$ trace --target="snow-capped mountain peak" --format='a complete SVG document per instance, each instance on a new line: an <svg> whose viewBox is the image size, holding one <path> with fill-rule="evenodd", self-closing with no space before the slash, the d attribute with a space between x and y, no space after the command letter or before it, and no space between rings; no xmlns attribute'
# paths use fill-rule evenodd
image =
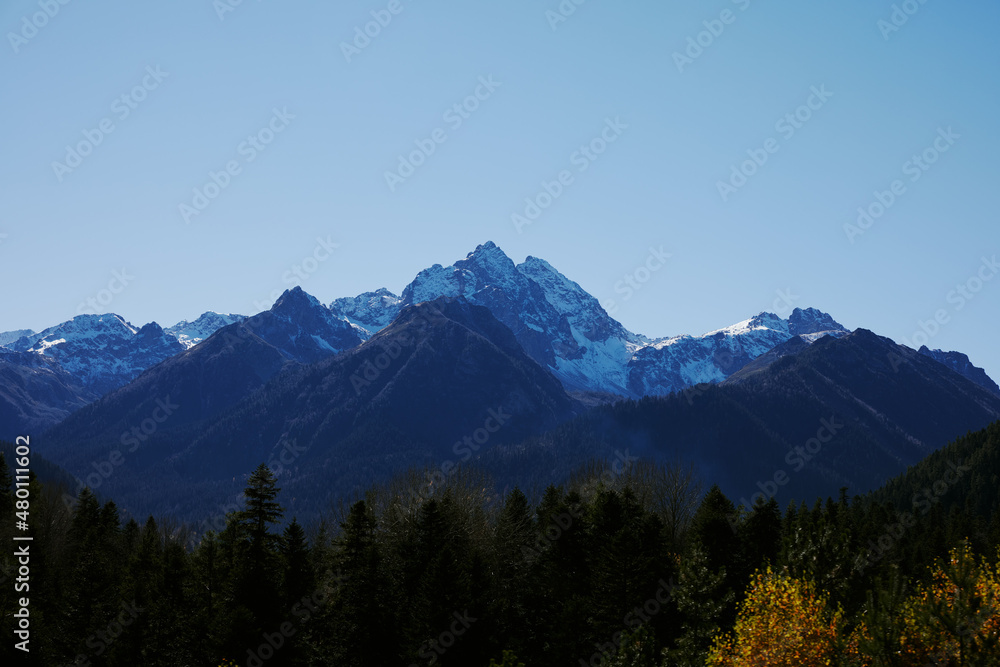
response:
<svg viewBox="0 0 1000 667"><path fill-rule="evenodd" d="M366 292L352 298L348 297L337 299L330 304L329 308L339 317L346 320L363 332L366 339L389 324L396 317L401 307L402 299L387 289L383 287L373 292Z"/></svg>
<svg viewBox="0 0 1000 667"><path fill-rule="evenodd" d="M767 312L761 312L756 316L721 329L715 330L704 334L704 337L711 337L720 335L737 336L741 335L757 330L768 330L780 332L790 336L788 321L784 320L773 313Z"/></svg>
<svg viewBox="0 0 1000 667"><path fill-rule="evenodd" d="M163 330L168 334L177 339L186 349L192 347L210 336L219 329L230 324L244 320L245 316L234 314L222 314L211 311L207 311L192 322L184 320Z"/></svg>
<svg viewBox="0 0 1000 667"><path fill-rule="evenodd" d="M517 266L495 243L488 241L449 267L436 264L418 273L398 298L386 289L332 302L331 311L351 323L368 338L390 322L406 306L443 297L461 297L490 309L494 316L511 329L528 355L555 374L568 388L635 396L667 393L701 382L719 382L762 353L796 335L809 343L825 334L845 331L831 316L815 309L796 309L787 320L767 311L733 325L701 335L652 339L631 332L609 315L597 299L542 258L529 256Z"/></svg>
<svg viewBox="0 0 1000 667"><path fill-rule="evenodd" d="M306 363L352 347L383 329L407 306L444 297L462 297L470 303L488 308L513 334L528 355L559 378L567 388L637 397L680 390L701 382L720 382L750 361L795 336L809 343L826 335L843 335L846 330L829 315L814 308L796 308L787 319L765 311L741 322L697 336L686 335L654 339L632 333L609 315L597 299L545 260L531 255L517 265L494 242L486 242L450 266L434 265L418 273L398 296L384 287L352 297L335 299L328 307L298 287L285 291L269 310L252 317L254 331L290 359ZM138 329L116 315L83 315L39 333L24 330L16 340L5 343L10 349L38 354L57 361L98 393L120 386L150 366L179 351L189 349L222 328L244 320L244 316L207 312L192 322L183 321L163 331L155 322ZM10 331L0 344L14 336Z"/></svg>
<svg viewBox="0 0 1000 667"><path fill-rule="evenodd" d="M304 363L309 363L360 344L364 338L358 328L326 307L317 299L297 286L284 292L276 301L271 309L248 319L247 324L257 335L275 347L286 357Z"/></svg>
<svg viewBox="0 0 1000 667"><path fill-rule="evenodd" d="M567 278L543 259L529 256L516 267L518 271L539 285L542 289L546 299L560 314L570 319L586 333L588 340L605 340L608 336L625 332L624 328L609 316L598 300L587 292L577 283ZM612 326L604 326L612 322Z"/></svg>
<svg viewBox="0 0 1000 667"><path fill-rule="evenodd" d="M303 290L299 285L295 287L287 290L275 301L270 310L273 314L286 318L294 317L304 311L327 311L328 309L323 306L320 301Z"/></svg>
<svg viewBox="0 0 1000 667"><path fill-rule="evenodd" d="M34 331L30 329L21 329L5 332L0 332L0 347L6 347L23 337L34 335Z"/></svg>
<svg viewBox="0 0 1000 667"><path fill-rule="evenodd" d="M100 394L123 385L147 368L183 350L183 346L173 337L166 333L154 322L137 329L118 314L81 314L68 321L14 341L8 347L16 351L43 355L58 362L64 370L75 376L86 387Z"/></svg>
<svg viewBox="0 0 1000 667"><path fill-rule="evenodd" d="M823 332L834 331L846 332L845 328L828 314L815 308L795 308L788 319L789 331L792 335L814 334Z"/></svg>

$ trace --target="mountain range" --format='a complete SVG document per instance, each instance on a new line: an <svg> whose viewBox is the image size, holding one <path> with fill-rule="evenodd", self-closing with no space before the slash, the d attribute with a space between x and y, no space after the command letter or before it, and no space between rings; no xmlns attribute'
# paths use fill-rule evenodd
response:
<svg viewBox="0 0 1000 667"><path fill-rule="evenodd" d="M326 308L316 307L302 322L297 345L312 349L307 356L314 360L364 341L388 325L404 307L443 296L460 297L489 309L513 334L528 356L553 373L569 391L603 400L668 394L703 382L717 383L776 345L798 336L810 342L823 335L845 335L846 329L827 314L812 308L793 310L787 318L764 312L741 322L698 336L685 335L652 339L628 331L602 308L597 300L542 259L530 257L517 266L496 245L489 241L450 267L435 266L420 272L399 296L383 288L351 298L337 298ZM138 328L116 314L82 315L38 333L24 329L0 334L0 348L44 357L60 377L61 392L75 394L66 405L77 407L132 381L143 371L200 343L218 330L247 319L241 315L207 312L192 322L183 321L164 329L154 322ZM0 436L9 436L20 430L52 425L67 414L62 399L28 401L1 395ZM920 350L1000 395L1000 388L962 353ZM30 375L37 366L20 364L8 355L2 362L8 373ZM299 353L291 353L286 340L284 357L304 360ZM51 382L51 377L37 377L36 382ZM312 343L330 339L330 345ZM354 334L338 322L349 324Z"/></svg>
<svg viewBox="0 0 1000 667"><path fill-rule="evenodd" d="M653 339L626 331L592 296L540 258L515 264L494 244L486 243L452 266L423 270L398 296L383 288L325 305L298 287L285 292L269 310L250 317L212 313L164 329L154 322L138 328L116 315L83 315L39 333L23 330L0 335L0 438L44 430L42 453L100 492L108 492L131 510L194 518L239 496L244 475L262 460L270 463L292 495L292 506L307 515L408 467L428 466L432 471L472 459L507 483L559 481L588 460L632 451L658 459L684 460L737 496L751 496L827 419L845 423L828 455L808 463L787 488L802 497L835 492L839 485L867 491L957 435L1000 418L1000 388L962 353L903 347L863 329L850 332L829 315L813 308L794 309L786 319L767 312L707 334Z"/></svg>
<svg viewBox="0 0 1000 667"><path fill-rule="evenodd" d="M665 460L694 466L700 477L718 484L727 495L749 507L757 493L784 501L836 496L841 486L856 494L875 489L959 435L981 429L1000 418L1000 397L931 358L863 329L841 336L826 336L811 344L797 338L786 341L718 384L700 385L672 395L630 400L598 408L514 448L503 446L488 451L483 462L489 469L500 471L500 483L524 484L527 479L542 485L546 477L564 478L590 460L626 451L641 459Z"/></svg>

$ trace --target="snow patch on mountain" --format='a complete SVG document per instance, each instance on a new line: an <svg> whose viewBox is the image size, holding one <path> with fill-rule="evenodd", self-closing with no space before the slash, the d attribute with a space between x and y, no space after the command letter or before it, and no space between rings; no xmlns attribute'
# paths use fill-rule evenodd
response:
<svg viewBox="0 0 1000 667"><path fill-rule="evenodd" d="M459 297L486 308L511 331L527 354L558 377L567 389L600 392L632 397L670 393L704 382L720 382L773 347L797 336L809 344L827 335L840 336L847 330L830 316L814 308L796 309L786 318L767 312L699 336L683 335L666 338L651 338L631 332L607 313L598 300L543 259L530 256L517 266L496 244L488 241L451 266L434 265L418 273L399 296L385 288L351 297L337 298L327 307L298 287L284 292L271 309L254 317L254 332L290 358L305 364L358 345L391 323L404 307L443 297ZM139 330L117 315L82 315L40 333L27 330L0 334L0 346L50 357L85 385L100 393L122 385L155 363L198 344L223 328L248 319L242 316L208 311L192 322L182 321L163 331L154 322ZM952 367L964 365L961 359L951 358Z"/></svg>
<svg viewBox="0 0 1000 667"><path fill-rule="evenodd" d="M170 327L163 329L166 333L179 341L186 350L190 348L204 340L223 327L246 319L244 315L232 314L222 314L211 311L207 311L194 321L190 322L184 320Z"/></svg>
<svg viewBox="0 0 1000 667"><path fill-rule="evenodd" d="M796 307L788 318L788 325L789 333L793 335L813 334L827 332L846 332L846 329L829 315L815 308L800 309Z"/></svg>
<svg viewBox="0 0 1000 667"><path fill-rule="evenodd" d="M337 316L347 321L363 334L365 340L389 324L398 314L401 308L402 299L383 287L373 292L366 292L353 298L347 297L337 299L330 304L329 308Z"/></svg>
<svg viewBox="0 0 1000 667"><path fill-rule="evenodd" d="M9 347L10 344L23 337L35 334L34 330L28 329L13 330L15 331L0 332L0 347Z"/></svg>
<svg viewBox="0 0 1000 667"><path fill-rule="evenodd" d="M311 363L360 344L364 338L358 328L329 309L298 286L283 293L269 311L257 315L249 320L255 333L280 351L284 356L302 363Z"/></svg>
<svg viewBox="0 0 1000 667"><path fill-rule="evenodd" d="M138 329L116 314L84 314L40 332L25 336L10 344L9 348L16 351L37 354L54 360L85 387L101 394L126 384L147 368L184 350L183 346L154 322Z"/></svg>
<svg viewBox="0 0 1000 667"><path fill-rule="evenodd" d="M677 391L701 382L720 382L753 359L796 335L809 343L825 335L841 335L847 331L829 315L815 309L795 309L787 319L765 312L733 325L698 336L685 335L668 338L651 338L630 332L607 313L598 300L543 259L530 256L517 266L494 242L486 242L450 267L436 264L418 273L399 298L384 289L334 301L330 310L364 332L366 338L390 323L402 307L442 297L461 297L490 309L494 316L511 329L527 354L558 377L568 389L614 393L633 397Z"/></svg>
<svg viewBox="0 0 1000 667"><path fill-rule="evenodd" d="M826 336L831 336L837 338L847 335L849 332L845 330L832 330L828 331L822 331L813 333L801 334L797 337L810 344Z"/></svg>

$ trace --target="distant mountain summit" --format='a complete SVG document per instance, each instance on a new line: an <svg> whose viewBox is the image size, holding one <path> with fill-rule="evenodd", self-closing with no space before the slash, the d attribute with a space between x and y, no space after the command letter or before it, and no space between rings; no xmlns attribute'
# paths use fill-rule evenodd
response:
<svg viewBox="0 0 1000 667"><path fill-rule="evenodd" d="M650 338L629 331L603 308L598 300L543 259L530 256L517 265L495 244L489 241L450 266L434 265L418 273L398 296L384 287L352 297L339 298L326 306L297 286L281 295L271 309L254 316L248 330L268 351L264 358L308 364L355 347L388 327L405 308L441 298L460 298L488 309L511 333L528 356L550 372L570 391L592 403L676 392L704 383L719 383L778 346L795 339L810 344L827 336L842 337L849 332L830 315L814 308L796 308L785 318L765 311L736 324L699 335ZM57 364L84 396L101 396L135 379L139 374L165 360L206 343L212 335L248 321L243 315L206 312L192 322L184 321L162 330L155 322L137 329L119 315L82 315L39 333L26 329L0 334L0 349L41 355ZM960 353L925 350L921 352L996 393L1000 391L995 382ZM268 376L275 365L269 360L260 366ZM61 415L61 406L54 411L41 410L40 414ZM22 376L32 372L29 366L16 370ZM30 412L45 405L22 406Z"/></svg>
<svg viewBox="0 0 1000 667"><path fill-rule="evenodd" d="M380 288L374 292L367 292L352 298L340 298L331 303L329 307L335 314L361 329L366 338L388 325L400 311L402 299L385 288Z"/></svg>
<svg viewBox="0 0 1000 667"><path fill-rule="evenodd" d="M10 350L38 354L54 360L84 387L100 395L127 383L144 370L184 350L184 346L154 322L137 329L118 315L110 314L101 315L85 314L56 326L20 338L7 346Z"/></svg>
<svg viewBox="0 0 1000 667"><path fill-rule="evenodd" d="M814 308L801 309L796 307L788 319L788 331L793 336L805 336L835 332L846 332L846 329L829 315Z"/></svg>
<svg viewBox="0 0 1000 667"><path fill-rule="evenodd" d="M292 510L314 513L328 509L332 502L410 465L434 465L449 473L455 465L488 446L519 440L553 427L581 412L583 408L568 396L560 383L526 355L510 331L486 309L459 299L442 298L405 307L391 324L364 343L306 366L290 360L275 365L277 350L253 333L258 317L268 326L273 320L266 312L220 330L203 343L144 373L135 382L78 411L46 434L46 452L82 478L90 472L91 461L107 460L137 424L166 404L172 413L124 455L125 463L101 486L125 507L140 513L162 513L191 518L240 494L242 475L264 460L278 475ZM291 292L278 310L302 306L308 301ZM269 361L267 378L254 374L258 358ZM148 484L149 478L160 480L154 488Z"/></svg>
<svg viewBox="0 0 1000 667"><path fill-rule="evenodd" d="M995 394L1000 395L1000 386L987 375L985 370L972 364L968 356L960 352L946 352L939 349L932 350L922 345L918 352L939 362Z"/></svg>
<svg viewBox="0 0 1000 667"><path fill-rule="evenodd" d="M811 502L818 497L835 497L844 485L852 494L874 489L966 431L980 429L1000 418L1000 397L931 358L861 328L847 334L823 337L811 344L799 337L790 338L718 384L700 386L692 391L599 407L540 438L486 452L484 463L502 472L501 483L542 484L552 482L550 470L570 471L594 457L605 457L628 448L641 459L692 463L702 478L714 480L734 501L749 506L755 494L774 495L782 507L791 500Z"/></svg>
<svg viewBox="0 0 1000 667"><path fill-rule="evenodd" d="M30 336L36 333L30 329L21 329L19 330L9 331L0 333L0 347L7 347L12 343L23 337Z"/></svg>
<svg viewBox="0 0 1000 667"><path fill-rule="evenodd" d="M359 345L363 339L361 333L347 321L339 317L298 286L282 294L271 309L251 318L253 331L288 357L303 363L317 361L330 355Z"/></svg>
<svg viewBox="0 0 1000 667"><path fill-rule="evenodd" d="M810 343L826 335L841 336L848 332L827 314L812 308L805 310L795 308L787 320L767 311L737 324L698 336L681 336L653 342L638 350L629 364L630 395L636 397L647 395L663 395L699 384L721 382L753 360L775 347L792 339L798 339Z"/></svg>
<svg viewBox="0 0 1000 667"><path fill-rule="evenodd" d="M208 310L193 322L183 321L164 329L167 334L173 336L186 348L192 347L208 337L222 327L244 320L246 316L230 314L220 314Z"/></svg>
<svg viewBox="0 0 1000 667"><path fill-rule="evenodd" d="M335 301L330 306L335 313L373 333L391 321L404 306L444 297L463 297L471 303L487 307L513 334L531 358L550 370L570 390L634 397L650 394L664 394L704 382L719 382L760 354L794 336L809 336L810 341L826 333L840 335L847 331L830 316L816 309L795 309L787 321L767 312L744 322L700 336L685 336L652 340L629 331L606 312L599 301L544 260L530 256L517 266L497 245L489 241L449 267L437 264L420 272L398 297L386 290Z"/></svg>

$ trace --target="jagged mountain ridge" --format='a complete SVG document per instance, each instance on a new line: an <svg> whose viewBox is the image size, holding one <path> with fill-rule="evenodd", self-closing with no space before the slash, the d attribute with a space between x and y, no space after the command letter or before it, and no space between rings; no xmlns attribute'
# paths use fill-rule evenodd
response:
<svg viewBox="0 0 1000 667"><path fill-rule="evenodd" d="M116 443L118 436L154 413L161 401L176 405L169 416L170 427L175 428L208 418L236 403L289 367L318 361L361 344L356 330L347 323L336 318L315 299L297 287L285 292L269 310L224 327L202 342L148 369L127 385L105 395L73 416L75 420L59 424L51 431L53 439L85 442L93 438ZM83 449L66 454L72 462ZM77 424L69 427L71 432L65 432L66 424Z"/></svg>
<svg viewBox="0 0 1000 667"><path fill-rule="evenodd" d="M8 347L10 344L23 337L33 335L37 333L30 329L22 329L18 330L4 332L0 332L0 347Z"/></svg>
<svg viewBox="0 0 1000 667"><path fill-rule="evenodd" d="M420 272L399 297L384 289L349 299L338 299L329 305L334 312L373 333L399 313L399 308L442 296L466 298L469 302L488 307L499 320L509 327L530 356L557 376L569 389L631 397L675 391L700 383L721 381L750 360L794 336L808 336L810 341L826 331L840 335L847 331L831 317L815 309L795 309L787 320L766 312L744 322L699 336L683 336L652 340L629 331L606 312L598 300L542 259L530 256L517 265L497 246L489 241L449 268L437 264Z"/></svg>
<svg viewBox="0 0 1000 667"><path fill-rule="evenodd" d="M932 359L862 328L841 336L824 336L812 344L793 337L720 383L695 387L688 391L600 407L561 427L516 447L502 446L485 453L483 465L501 471L500 484L543 484L567 475L593 457L609 459L624 451L643 460L692 463L702 478L715 481L735 501L748 500L763 489L775 493L780 504L837 495L843 485L853 494L876 488L957 436L1000 420L1000 397Z"/></svg>
<svg viewBox="0 0 1000 667"><path fill-rule="evenodd" d="M86 389L100 395L124 385L146 369L184 350L183 346L154 322L137 329L121 317L113 314L96 315L85 314L40 332L21 337L7 346L12 351L38 354L54 360Z"/></svg>
<svg viewBox="0 0 1000 667"><path fill-rule="evenodd" d="M702 383L719 383L763 353L796 336L810 343L825 335L843 336L848 331L827 314L815 309L794 309L787 319L765 312L742 322L698 336L683 335L653 340L633 333L611 317L595 298L543 260L530 256L517 265L490 241L447 268L437 264L420 272L398 297L385 288L333 301L327 309L331 317L312 315L305 327L316 326L319 341L328 339L337 320L349 324L359 341L366 340L389 324L403 307L444 296L465 298L471 303L485 306L510 329L530 357L554 373L568 389L604 398L662 395ZM99 396L130 381L147 368L202 341L220 328L244 319L241 315L224 315L208 311L193 322L182 321L164 330L154 323L138 330L117 315L83 316L41 332L25 334L6 346L12 349L36 352L58 361L82 385ZM930 356L996 392L996 385L962 353L927 352ZM312 350L308 358L317 359L348 346L354 337L345 330L335 335L337 344L326 347L304 337L300 344ZM108 345L100 326L117 326L118 342ZM0 340L14 337L15 332L0 333ZM128 343L141 331L145 336Z"/></svg>
<svg viewBox="0 0 1000 667"><path fill-rule="evenodd" d="M987 375L984 369L975 366L965 354L954 351L946 352L939 349L931 350L925 345L920 348L918 352L943 364L979 385L1000 396L1000 386Z"/></svg>
<svg viewBox="0 0 1000 667"><path fill-rule="evenodd" d="M55 361L42 355L12 351L5 348L0 348L0 439L12 440L19 435L29 435L60 421L76 410L86 405L97 398L96 394L82 386Z"/></svg>
<svg viewBox="0 0 1000 667"><path fill-rule="evenodd" d="M247 319L242 315L217 313L213 311L207 311L192 322L184 320L170 327L164 329L165 333L174 337L186 348L192 347L208 337L223 327Z"/></svg>
<svg viewBox="0 0 1000 667"><path fill-rule="evenodd" d="M224 383L266 348L255 334L239 336L240 327L254 327L257 316L219 331L204 342L146 372L134 382L70 416L45 435L46 453L80 478L91 472L91 462L107 460L129 442L122 466L100 486L132 511L190 517L204 512L206 502L221 503L240 494L242 476L262 461L268 461L291 498L300 497L313 511L406 467L467 459L454 445L460 442L472 452L489 443L511 442L542 432L583 411L581 406L569 397L560 383L526 355L510 331L486 309L461 300L443 298L404 308L391 325L362 344L309 365L287 359L266 378L243 373L247 386L223 399ZM138 442L127 437L131 430L166 404L172 412ZM154 489L146 483L151 477L159 480Z"/></svg>

